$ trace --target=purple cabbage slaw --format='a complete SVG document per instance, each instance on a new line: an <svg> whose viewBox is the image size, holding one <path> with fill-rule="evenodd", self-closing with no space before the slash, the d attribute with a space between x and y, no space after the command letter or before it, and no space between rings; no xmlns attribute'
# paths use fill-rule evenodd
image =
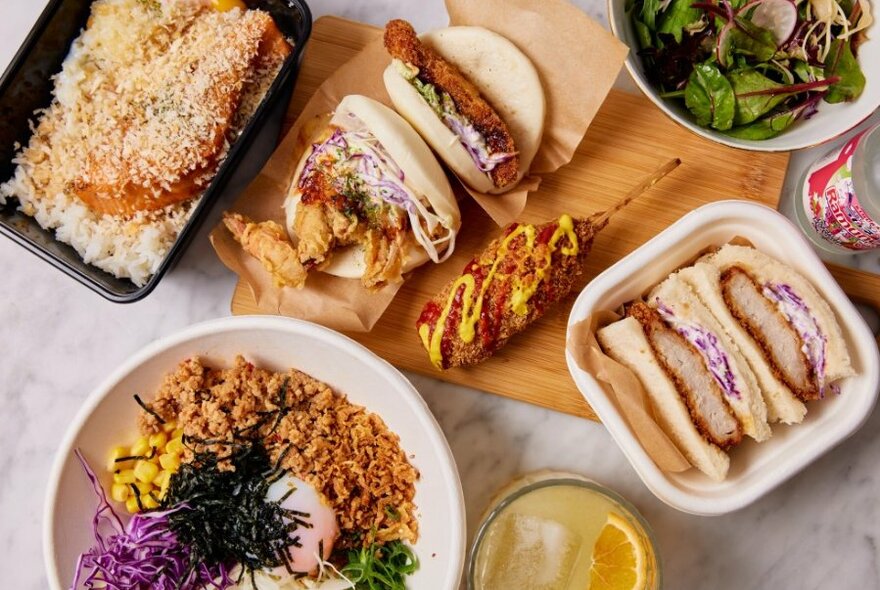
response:
<svg viewBox="0 0 880 590"><path fill-rule="evenodd" d="M456 232L452 218L439 216L428 208L419 196L406 186L404 172L362 122L349 112L355 128L351 130L336 129L326 141L312 145L312 152L306 160L298 184L301 189L318 164L321 156L325 155L333 169L336 182L343 184L346 179L354 179L362 190L376 202L383 202L406 212L415 238L435 263L444 262L454 250Z"/></svg>
<svg viewBox="0 0 880 590"><path fill-rule="evenodd" d="M222 564L192 563L190 549L179 543L168 527L167 516L175 511L185 509L185 504L163 512L147 512L134 515L126 527L108 502L105 492L79 449L75 452L99 500L93 523L96 545L80 556L70 590L78 590L81 586L88 589L137 590L228 590L237 584L230 576L230 568ZM109 535L101 529L109 529Z"/></svg>
<svg viewBox="0 0 880 590"><path fill-rule="evenodd" d="M458 112L449 94L443 93L443 114L442 119L445 125L458 137L461 144L466 150L480 171L485 173L489 173L500 164L509 160L516 156L517 152L504 152L490 153L485 138L470 121Z"/></svg>
<svg viewBox="0 0 880 590"><path fill-rule="evenodd" d="M411 84L440 118L448 129L454 133L470 156L479 170L484 173L489 173L500 164L509 160L516 156L518 152L504 152L490 153L488 147L485 136L479 132L470 120L459 112L453 99L446 91L438 93L436 87L432 84L421 81L418 77L419 69L409 64L405 64L395 58L394 63L399 74Z"/></svg>
<svg viewBox="0 0 880 590"><path fill-rule="evenodd" d="M768 282L763 285L762 294L775 303L780 313L784 316L799 335L803 343L801 350L805 354L815 373L820 396L823 396L826 388L825 378L826 360L826 349L827 339L819 327L815 317L811 313L809 308L789 284Z"/></svg>
<svg viewBox="0 0 880 590"><path fill-rule="evenodd" d="M698 350L706 363L707 367L726 396L737 399L741 399L741 393L738 388L735 375L733 373L729 357L722 348L717 335L711 331L697 324L685 321L677 317L672 309L656 298L657 309L663 320Z"/></svg>

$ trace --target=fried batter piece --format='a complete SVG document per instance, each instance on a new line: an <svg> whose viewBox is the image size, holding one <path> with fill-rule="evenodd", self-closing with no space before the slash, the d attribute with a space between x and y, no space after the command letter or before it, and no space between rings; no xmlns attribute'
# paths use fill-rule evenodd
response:
<svg viewBox="0 0 880 590"><path fill-rule="evenodd" d="M318 266L329 260L334 250L360 244L364 250L364 272L361 279L364 286L371 289L379 288L388 283L402 281L402 271L407 253L405 245L409 227L407 217L400 211L385 203L372 203L343 194L327 174L315 171L305 178L300 188L302 194L300 202L297 206L293 229L297 242L297 249L300 261L307 266Z"/></svg>
<svg viewBox="0 0 880 590"><path fill-rule="evenodd" d="M94 212L113 215L127 215L160 209L196 196L212 179L223 156L242 100L261 81L258 73L286 59L291 49L269 14L258 11L248 11L234 24L210 14L197 19L182 39L164 55L147 65L137 81L138 92L120 95L117 111L101 122L107 142L89 154L81 172L70 182L70 189Z"/></svg>
<svg viewBox="0 0 880 590"><path fill-rule="evenodd" d="M438 90L449 94L460 113L468 119L485 139L491 153L508 153L515 154L517 150L515 143L506 123L480 93L478 88L471 82L453 65L449 63L430 47L421 42L411 24L404 20L397 19L388 22L385 29L384 38L385 47L391 56L418 69L417 77L423 82L433 84ZM501 188L517 181L519 166L519 156L514 156L494 167L489 174L495 186Z"/></svg>
<svg viewBox="0 0 880 590"><path fill-rule="evenodd" d="M461 276L447 284L438 295L426 303L416 325L423 344L436 367L445 369L476 364L488 358L505 345L509 339L543 316L547 309L567 296L581 273L595 235L607 222L607 218L597 225L591 219L574 219L564 214L559 220L535 226L514 223L507 227L501 236L493 241L466 266Z"/></svg>
<svg viewBox="0 0 880 590"><path fill-rule="evenodd" d="M664 322L658 312L639 300L628 307L628 314L640 323L658 361L674 383L686 406L695 425L704 438L722 449L726 449L739 443L743 435L742 427L724 398L724 394L706 365L702 355L680 334Z"/></svg>
<svg viewBox="0 0 880 590"><path fill-rule="evenodd" d="M804 342L777 308L775 304L764 296L760 286L748 272L735 266L724 271L721 276L721 289L724 300L732 314L749 333L762 350L769 365L777 378L792 390L803 401L819 399L821 395L815 372L803 350Z"/></svg>
<svg viewBox="0 0 880 590"><path fill-rule="evenodd" d="M297 251L287 237L287 233L283 227L274 221L255 222L241 214L226 212L223 219L226 226L245 251L258 260L271 275L276 286L280 287L287 286L301 288L305 282L308 270L300 261Z"/></svg>
<svg viewBox="0 0 880 590"><path fill-rule="evenodd" d="M330 261L335 250L359 244L363 249L364 270L362 276L362 284L369 289L377 289L391 282L401 281L403 268L407 255L408 220L405 215L386 205L376 206L368 211L359 211L320 173L313 173L302 188L303 194L296 208L293 231L296 238L296 245L290 240L285 229L274 221L256 222L236 213L225 213L224 223L245 251L259 260L271 275L277 286L303 287L310 269L319 269Z"/></svg>

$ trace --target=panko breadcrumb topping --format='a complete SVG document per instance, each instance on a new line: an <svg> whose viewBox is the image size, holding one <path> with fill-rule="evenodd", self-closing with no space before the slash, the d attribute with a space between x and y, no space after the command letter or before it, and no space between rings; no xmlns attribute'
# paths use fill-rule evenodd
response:
<svg viewBox="0 0 880 590"><path fill-rule="evenodd" d="M141 412L140 426L144 435L157 431L160 425L157 415L165 421L175 421L184 431L184 461L191 462L197 453L210 452L222 457L229 452L230 444L245 438L262 442L273 460L292 474L308 482L324 495L335 512L342 535L339 542L343 547L365 544L374 538L380 542L399 540L415 542L419 533L413 500L418 472L409 462L399 443L399 437L388 429L380 417L350 402L327 385L294 368L281 373L259 369L239 355L231 369L216 369L205 366L198 358L187 359L166 376L149 409L156 414Z"/></svg>

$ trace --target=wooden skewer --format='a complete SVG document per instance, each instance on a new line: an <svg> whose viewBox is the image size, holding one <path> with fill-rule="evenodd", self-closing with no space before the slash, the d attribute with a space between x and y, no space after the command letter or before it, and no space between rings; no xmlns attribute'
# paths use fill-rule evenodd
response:
<svg viewBox="0 0 880 590"><path fill-rule="evenodd" d="M598 213L594 223L601 226L612 216L648 190L673 170L681 164L680 158L674 158L664 164L642 180L636 185L616 204L610 208L602 212Z"/></svg>

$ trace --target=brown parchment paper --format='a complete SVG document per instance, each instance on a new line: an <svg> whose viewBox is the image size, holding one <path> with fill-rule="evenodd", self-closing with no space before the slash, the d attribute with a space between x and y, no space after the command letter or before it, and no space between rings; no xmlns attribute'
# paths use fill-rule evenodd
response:
<svg viewBox="0 0 880 590"><path fill-rule="evenodd" d="M632 371L608 356L602 351L595 334L598 329L620 319L618 313L610 312L597 312L573 326L567 346L579 367L593 375L620 411L644 449L661 470L669 472L679 472L689 469L691 465L656 422L650 401L640 381Z"/></svg>
<svg viewBox="0 0 880 590"><path fill-rule="evenodd" d="M528 193L537 189L541 180L540 175L552 172L571 161L589 126L614 83L628 51L627 47L582 11L565 0L445 0L451 25L469 25L486 27L510 39L533 62L541 78L546 100L546 118L542 142L526 176L515 188L501 195L484 194L465 188L500 227L515 220L525 208Z"/></svg>
<svg viewBox="0 0 880 590"><path fill-rule="evenodd" d="M563 0L446 0L451 25L482 25L511 39L535 63L543 82L548 112L542 143L528 175L517 187L502 196L470 193L500 226L511 222L523 211L528 193L536 189L541 179L536 175L551 172L569 162L620 70L628 49L582 11ZM392 107L381 77L390 60L379 33L375 40L325 80L308 102L261 172L230 208L258 221L273 220L286 227L282 206L298 162L313 133L346 94L363 94ZM393 285L372 293L362 287L360 280L336 278L319 272L311 273L304 289L278 288L259 262L241 249L221 222L209 236L219 258L249 286L261 311L313 321L343 331L370 331L392 300L400 285Z"/></svg>

